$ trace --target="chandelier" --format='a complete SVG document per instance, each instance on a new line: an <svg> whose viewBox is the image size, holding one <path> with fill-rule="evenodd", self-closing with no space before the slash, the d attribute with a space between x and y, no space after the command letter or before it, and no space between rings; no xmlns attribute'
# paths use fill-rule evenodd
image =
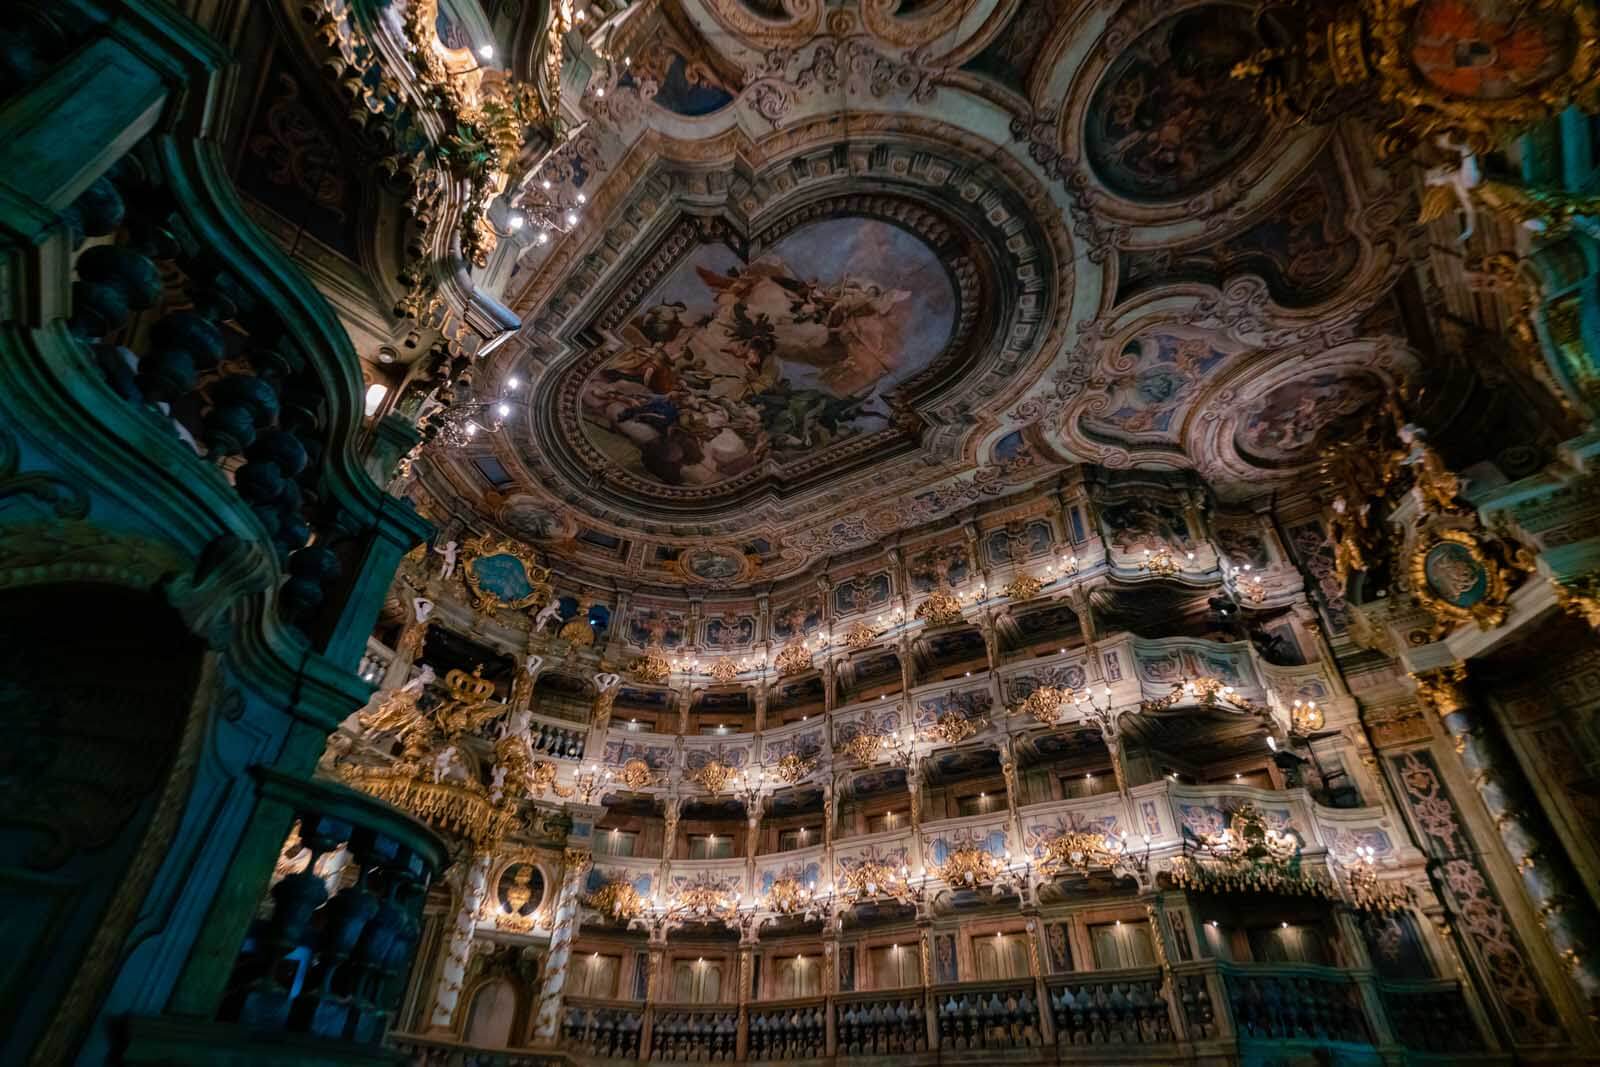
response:
<svg viewBox="0 0 1600 1067"><path fill-rule="evenodd" d="M1322 710L1315 702L1295 699L1290 709L1291 729L1296 734L1309 734L1320 730L1325 724L1325 716Z"/></svg>
<svg viewBox="0 0 1600 1067"><path fill-rule="evenodd" d="M1194 560L1194 552L1187 552L1184 562L1180 562L1167 546L1163 546L1153 554L1148 548L1144 552L1143 557L1137 564L1139 570L1154 576L1168 578L1177 576L1184 569L1185 564Z"/></svg>
<svg viewBox="0 0 1600 1067"><path fill-rule="evenodd" d="M1355 850L1355 858L1346 871L1349 904L1359 910L1378 912L1400 911L1409 906L1413 897L1410 887L1403 883L1383 880L1378 877L1375 861L1376 851L1370 846L1358 846Z"/></svg>
<svg viewBox="0 0 1600 1067"><path fill-rule="evenodd" d="M448 448L459 448L473 441L481 434L489 435L501 432L504 420L510 413L509 406L503 402L479 401L474 400L441 405L418 419L417 427L423 437L423 443Z"/></svg>

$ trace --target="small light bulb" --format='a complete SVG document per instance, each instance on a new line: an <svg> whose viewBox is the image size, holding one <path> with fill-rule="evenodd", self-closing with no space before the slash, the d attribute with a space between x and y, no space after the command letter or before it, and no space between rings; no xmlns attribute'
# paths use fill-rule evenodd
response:
<svg viewBox="0 0 1600 1067"><path fill-rule="evenodd" d="M552 182L548 179L543 179L541 182L541 187L545 190L549 191L552 187Z"/></svg>
<svg viewBox="0 0 1600 1067"><path fill-rule="evenodd" d="M577 193L575 198L577 203L583 205L587 203L587 199L586 194L580 192Z"/></svg>
<svg viewBox="0 0 1600 1067"><path fill-rule="evenodd" d="M597 98L604 98L605 94L605 89L602 87L596 89L596 94Z"/></svg>
<svg viewBox="0 0 1600 1067"><path fill-rule="evenodd" d="M549 233L546 231L541 231L538 235L536 240L539 245L544 245L548 243L549 239Z"/></svg>
<svg viewBox="0 0 1600 1067"><path fill-rule="evenodd" d="M514 231L520 231L524 226L526 221L524 216L519 212L510 214L509 221L510 228Z"/></svg>
<svg viewBox="0 0 1600 1067"><path fill-rule="evenodd" d="M496 407L497 414L502 418L508 417L511 412L510 405L502 403Z"/></svg>
<svg viewBox="0 0 1600 1067"><path fill-rule="evenodd" d="M491 60L495 52L493 45L485 44L478 49L478 54L482 60Z"/></svg>
<svg viewBox="0 0 1600 1067"><path fill-rule="evenodd" d="M575 226L578 221L578 215L574 212L569 211L566 216L566 221L569 226Z"/></svg>
<svg viewBox="0 0 1600 1067"><path fill-rule="evenodd" d="M520 387L520 379L514 375L507 379L507 389L514 391Z"/></svg>

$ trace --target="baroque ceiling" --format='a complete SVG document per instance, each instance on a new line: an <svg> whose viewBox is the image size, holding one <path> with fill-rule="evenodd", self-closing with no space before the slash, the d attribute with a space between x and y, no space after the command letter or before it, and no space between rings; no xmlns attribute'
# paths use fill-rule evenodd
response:
<svg viewBox="0 0 1600 1067"><path fill-rule="evenodd" d="M506 241L494 283L523 326L482 363L476 385L512 402L504 428L419 464L419 496L434 515L466 514L536 548L566 573L659 587L744 588L812 573L827 560L885 544L977 505L1052 485L1072 465L1196 472L1222 501L1247 499L1304 478L1327 439L1416 367L1392 295L1407 264L1413 190L1342 126L1284 125L1231 70L1260 46L1252 5L1135 0L663 0L612 12L599 3L573 28L563 94L572 133L533 177L557 214Z"/></svg>

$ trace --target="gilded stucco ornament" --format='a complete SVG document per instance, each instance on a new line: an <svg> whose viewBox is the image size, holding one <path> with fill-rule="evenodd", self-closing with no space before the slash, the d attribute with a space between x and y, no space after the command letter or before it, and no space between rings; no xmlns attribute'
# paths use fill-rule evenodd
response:
<svg viewBox="0 0 1600 1067"><path fill-rule="evenodd" d="M933 591L916 609L915 617L930 626L942 626L960 622L963 616L959 599L947 588L940 588Z"/></svg>
<svg viewBox="0 0 1600 1067"><path fill-rule="evenodd" d="M518 542L491 538L486 534L467 541L464 546L465 561L462 572L479 611L490 612L500 609L520 609L547 602L551 595L550 570L540 565L532 550Z"/></svg>
<svg viewBox="0 0 1600 1067"><path fill-rule="evenodd" d="M1570 614L1581 619L1593 628L1600 630L1600 572L1590 572L1583 575L1568 579L1552 579L1558 603Z"/></svg>
<svg viewBox="0 0 1600 1067"><path fill-rule="evenodd" d="M949 886L959 888L974 888L996 882L1004 869L1002 861L986 850L967 845L950 852L944 863L933 869L938 877Z"/></svg>
<svg viewBox="0 0 1600 1067"><path fill-rule="evenodd" d="M978 716L968 716L959 710L947 712L926 728L926 732L945 744L952 745L958 744L987 728L991 724L987 718Z"/></svg>
<svg viewBox="0 0 1600 1067"><path fill-rule="evenodd" d="M713 759L687 774L689 780L694 782L711 794L719 794L726 790L738 774L737 768L717 759Z"/></svg>
<svg viewBox="0 0 1600 1067"><path fill-rule="evenodd" d="M1037 595L1044 585L1044 581L1032 576L1024 575L1014 579L1004 587L1003 591L1008 598L1017 601L1027 601Z"/></svg>
<svg viewBox="0 0 1600 1067"><path fill-rule="evenodd" d="M778 778L789 785L794 785L808 777L816 769L821 757L816 754L807 755L796 752L792 752L783 756L778 760L775 773Z"/></svg>
<svg viewBox="0 0 1600 1067"><path fill-rule="evenodd" d="M774 663L779 677L785 677L804 672L812 667L812 652L803 640L795 640L783 647L775 658Z"/></svg>
<svg viewBox="0 0 1600 1067"><path fill-rule="evenodd" d="M644 759L629 759L617 774L617 780L622 784L633 790L640 790L654 785L658 778Z"/></svg>
<svg viewBox="0 0 1600 1067"><path fill-rule="evenodd" d="M629 669L636 680L649 684L659 684L667 681L671 673L671 663L660 648L648 648L642 656L636 659Z"/></svg>
<svg viewBox="0 0 1600 1067"><path fill-rule="evenodd" d="M1235 76L1251 82L1264 105L1281 120L1324 123L1354 111L1379 127L1379 149L1393 155L1423 145L1463 146L1475 153L1487 153L1529 125L1558 114L1571 104L1592 110L1600 87L1600 27L1590 0L1511 0L1494 6L1462 0L1363 0L1352 7L1299 0L1268 6L1259 21L1268 46L1234 67ZM1457 57L1470 51L1480 60L1462 64Z"/></svg>
<svg viewBox="0 0 1600 1067"><path fill-rule="evenodd" d="M1409 573L1412 593L1420 604L1435 617L1435 636L1444 634L1460 623L1475 622L1480 629L1489 630L1502 623L1506 619L1510 579L1520 575L1519 569L1502 562L1499 542L1474 531L1463 529L1438 529L1420 538L1409 559Z"/></svg>
<svg viewBox="0 0 1600 1067"><path fill-rule="evenodd" d="M644 912L645 902L633 885L624 879L619 878L607 882L598 889L584 898L585 905L617 921L626 923L640 916Z"/></svg>

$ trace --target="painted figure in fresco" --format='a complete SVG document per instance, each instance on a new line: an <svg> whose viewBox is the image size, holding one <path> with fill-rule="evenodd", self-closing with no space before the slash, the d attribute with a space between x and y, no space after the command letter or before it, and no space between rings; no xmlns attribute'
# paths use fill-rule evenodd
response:
<svg viewBox="0 0 1600 1067"><path fill-rule="evenodd" d="M434 553L440 555L443 560L439 577L446 580L453 575L457 564L458 552L458 543L454 540L450 540L441 546L437 546L433 549Z"/></svg>
<svg viewBox="0 0 1600 1067"><path fill-rule="evenodd" d="M709 485L733 478L772 458L782 462L815 454L849 437L886 428L892 423L885 392L938 354L954 323L954 293L932 251L905 232L872 220L834 219L791 234L746 265L721 246L704 246L673 276L652 304L620 330L624 346L593 372L580 393L581 411L597 445L615 461L668 485ZM879 279L891 272L898 285L888 286Z"/></svg>

